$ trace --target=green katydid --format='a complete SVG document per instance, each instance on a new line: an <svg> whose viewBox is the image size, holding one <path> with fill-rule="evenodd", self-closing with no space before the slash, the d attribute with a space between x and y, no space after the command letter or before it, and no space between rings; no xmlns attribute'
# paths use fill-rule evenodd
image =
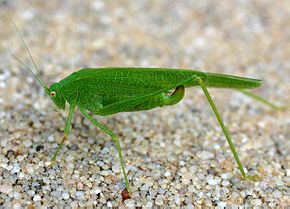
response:
<svg viewBox="0 0 290 209"><path fill-rule="evenodd" d="M142 111L164 106L174 105L181 101L185 93L185 88L200 86L210 104L229 145L242 176L247 179L255 179L255 176L248 176L245 171L222 119L207 89L208 88L228 88L237 90L275 109L281 108L245 90L259 87L262 83L261 80L224 74L210 73L193 70L181 69L129 67L88 68L77 71L57 83L53 84L49 87L45 84L39 75L39 70L30 52L24 39L9 14L7 14L21 39L28 54L35 68L36 72L32 71L30 68L17 58L13 57L28 70L42 87L46 93L57 107L64 110L66 105L69 104L69 111L65 126L64 135L59 145L52 158L51 167L55 163L55 159L63 144L69 135L71 122L75 108L78 107L82 114L88 119L97 127L103 131L113 139L118 153L121 167L124 177L127 190L131 193L131 189L127 175L118 136L100 122L93 117L92 114L103 116L115 114L121 112L125 112ZM172 94L168 93L173 90Z"/></svg>

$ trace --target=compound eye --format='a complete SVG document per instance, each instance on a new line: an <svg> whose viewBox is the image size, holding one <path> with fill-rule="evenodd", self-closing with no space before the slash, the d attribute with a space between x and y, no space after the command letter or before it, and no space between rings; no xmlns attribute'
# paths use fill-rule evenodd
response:
<svg viewBox="0 0 290 209"><path fill-rule="evenodd" d="M55 91L51 91L50 94L51 97L55 97L56 96L56 92Z"/></svg>

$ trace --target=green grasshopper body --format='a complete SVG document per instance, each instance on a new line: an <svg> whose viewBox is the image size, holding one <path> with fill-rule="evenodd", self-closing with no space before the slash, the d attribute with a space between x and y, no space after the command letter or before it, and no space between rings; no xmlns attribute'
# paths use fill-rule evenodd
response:
<svg viewBox="0 0 290 209"><path fill-rule="evenodd" d="M198 71L181 69L151 68L123 68L114 67L110 68L94 68L82 69L72 74L58 83L53 84L48 89L42 81L42 84L46 92L57 106L62 109L65 109L66 102L70 105L70 109L66 125L64 136L52 160L52 166L63 143L68 136L73 112L76 106L78 107L85 117L106 133L111 136L115 143L118 151L122 168L125 178L127 189L130 191L129 181L128 181L118 137L114 133L92 117L89 113L103 116L110 115L120 112L128 112L146 110L169 105L173 105L182 100L186 87L201 86L213 109L230 146L236 161L243 176L247 177L229 135L219 114L207 90L207 87L242 89L256 88L261 85L261 80L222 74L208 73ZM169 91L175 89L173 93L169 95Z"/></svg>
<svg viewBox="0 0 290 209"><path fill-rule="evenodd" d="M244 90L258 87L262 84L261 80L222 74L209 73L191 70L179 69L157 68L140 68L136 67L130 68L126 67L120 68L116 67L106 68L94 68L82 69L73 73L59 82L52 84L49 89L39 75L39 70L21 34L9 14L7 13L16 31L20 37L34 65L36 72L33 71L19 59L14 58L26 68L43 88L47 94L58 108L65 109L66 104L69 103L69 111L65 126L64 135L52 159L51 167L52 166L59 151L70 132L70 126L74 110L77 106L83 115L112 138L115 143L118 153L121 167L125 180L127 190L131 193L130 185L127 175L118 137L109 129L104 125L95 119L91 114L99 115L103 116L110 115L120 112L129 112L146 110L169 105L173 105L182 100L185 92L185 88L189 87L200 86L209 102L225 136L243 177L247 179L256 179L255 176L248 176L245 172L228 132L220 115L207 89L208 87L221 88L228 88L235 89L275 109L281 109L281 108L249 92ZM170 93L173 89L174 93Z"/></svg>
<svg viewBox="0 0 290 209"><path fill-rule="evenodd" d="M184 94L184 90L180 89L172 95L168 95L168 91L179 86L188 87L199 86L198 82L194 79L184 82L187 79L193 76L197 76L202 79L207 87L238 88L254 88L261 85L261 81L259 80L234 76L201 72L199 71L175 69L153 68L118 68L93 68L83 69L73 73L58 83L54 83L49 89L49 93L54 92L51 97L55 104L64 110L66 102L87 110L97 115L111 115L118 112L126 112L146 110L167 105L174 105L182 99ZM108 106L114 106L114 108L108 108ZM123 104L118 106L119 102Z"/></svg>

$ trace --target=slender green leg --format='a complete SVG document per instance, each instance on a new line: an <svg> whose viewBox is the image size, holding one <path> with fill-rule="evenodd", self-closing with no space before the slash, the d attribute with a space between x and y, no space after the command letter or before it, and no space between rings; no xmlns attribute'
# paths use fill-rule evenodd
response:
<svg viewBox="0 0 290 209"><path fill-rule="evenodd" d="M225 136L236 161L238 165L240 171L242 175L245 179L256 180L257 178L257 176L247 176L245 172L242 164L239 158L237 153L230 136L219 113L217 108L214 103L204 83L201 78L197 77L196 79L201 87L204 93L212 108L219 123Z"/></svg>
<svg viewBox="0 0 290 209"><path fill-rule="evenodd" d="M263 98L248 91L241 89L235 89L238 91L256 100L257 101L261 102L263 104L268 106L273 109L278 110L284 110L288 107L284 106L280 106L273 103Z"/></svg>
<svg viewBox="0 0 290 209"><path fill-rule="evenodd" d="M55 162L56 157L58 154L63 144L67 138L69 134L70 128L72 117L75 107L75 105L70 105L70 108L68 118L67 117L64 133L64 135L59 145L58 146L58 147L52 158L51 162L50 167L54 167L53 166Z"/></svg>
<svg viewBox="0 0 290 209"><path fill-rule="evenodd" d="M131 192L131 188L128 179L127 174L125 168L125 164L124 162L122 153L120 145L119 140L116 134L115 134L101 123L99 122L90 115L88 114L86 110L80 108L80 110L86 118L88 118L92 123L103 131L110 136L113 140L115 144L116 148L117 149L120 161L121 167L125 180L126 187L130 195L132 194Z"/></svg>

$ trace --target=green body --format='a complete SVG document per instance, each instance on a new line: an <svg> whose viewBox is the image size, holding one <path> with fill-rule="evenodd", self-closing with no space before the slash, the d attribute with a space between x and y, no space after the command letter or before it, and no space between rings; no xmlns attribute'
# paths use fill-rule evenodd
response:
<svg viewBox="0 0 290 209"><path fill-rule="evenodd" d="M177 86L173 85L180 83L186 79L195 76L201 78L207 87L229 88L242 89L254 88L261 85L261 81L254 79L221 74L207 73L198 71L177 69L151 68L90 68L82 69L73 73L58 83L52 85L49 91L55 91L59 95L53 99L56 105L64 109L65 105L65 101L70 104L74 104L87 110L97 115L107 115L114 114L118 112L125 112L146 110L167 105L176 104L178 101L166 103L166 98L168 98L168 91L161 92L156 95L147 97L138 101L133 104L127 103L121 107L104 111L104 107L129 99L147 95L160 90L165 89L172 86L174 90ZM198 81L191 79L181 86L188 87L199 86ZM184 95L180 96L180 101Z"/></svg>
<svg viewBox="0 0 290 209"><path fill-rule="evenodd" d="M118 137L109 129L101 123L92 117L89 113L105 116L114 114L119 112L138 111L151 109L168 105L173 105L181 101L185 93L185 88L197 86L201 87L210 104L226 138L243 177L253 179L251 176L247 176L240 161L231 139L220 115L207 90L207 87L226 88L240 89L241 90L258 87L261 85L261 80L228 75L202 72L198 71L179 69L153 68L93 68L83 69L75 72L58 83L54 83L50 88L45 90L58 107L65 109L66 101L70 106L68 118L66 124L64 136L55 153L52 160L52 166L57 155L69 133L72 116L76 106L78 106L82 114L96 126L109 135L115 143L119 155L121 168L125 178L126 187L131 194L131 191ZM174 90L172 94L169 93Z"/></svg>

